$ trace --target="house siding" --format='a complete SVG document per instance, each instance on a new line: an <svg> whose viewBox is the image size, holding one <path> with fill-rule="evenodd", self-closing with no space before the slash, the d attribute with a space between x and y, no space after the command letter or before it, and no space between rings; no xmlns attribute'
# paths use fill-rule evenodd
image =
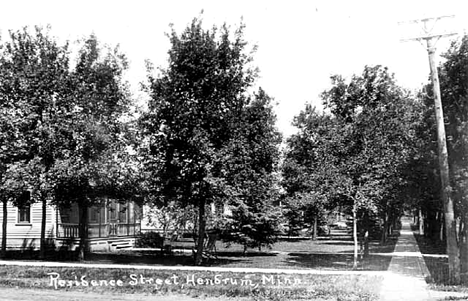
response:
<svg viewBox="0 0 468 301"><path fill-rule="evenodd" d="M41 231L42 211L42 203L35 203L30 205L30 223L18 223L18 208L9 203L7 206L7 248L14 249L22 248L35 249L39 248ZM55 210L53 206L48 205L46 209L46 238L55 239ZM0 215L0 224L3 224L3 211ZM0 242L2 238L2 227L0 227Z"/></svg>

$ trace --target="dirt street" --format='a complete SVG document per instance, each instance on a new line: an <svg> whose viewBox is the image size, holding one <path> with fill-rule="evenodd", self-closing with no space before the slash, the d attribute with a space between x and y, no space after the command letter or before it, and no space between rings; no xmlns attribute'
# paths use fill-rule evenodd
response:
<svg viewBox="0 0 468 301"><path fill-rule="evenodd" d="M105 300L120 301L202 301L200 300L209 301L241 301L246 299L220 298L222 297L212 298L195 298L183 295L175 295L163 296L153 295L129 294L121 295L90 293L74 291L54 290L35 289L11 288L0 287L0 300L5 301L55 301L53 300L62 301L101 301Z"/></svg>

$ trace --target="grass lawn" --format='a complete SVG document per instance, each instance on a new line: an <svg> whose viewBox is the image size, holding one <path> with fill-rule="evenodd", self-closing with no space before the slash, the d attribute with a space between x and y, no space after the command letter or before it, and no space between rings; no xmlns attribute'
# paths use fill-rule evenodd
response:
<svg viewBox="0 0 468 301"><path fill-rule="evenodd" d="M442 243L438 241L434 241L428 238L418 234L415 235L419 247L431 276L430 279L426 279L429 284L431 289L439 291L457 292L468 293L468 287L459 285L455 286L451 285L447 285L448 275L448 258L445 250L446 246Z"/></svg>
<svg viewBox="0 0 468 301"><path fill-rule="evenodd" d="M283 239L275 244L271 249L265 248L261 250L255 249L249 249L245 255L242 246L234 244L227 248L223 242L217 242L216 259L211 259L204 264L208 266L227 267L243 268L241 267L258 268L295 269L312 269L338 271L352 270L354 246L351 236L345 232L335 231L332 235L320 237L315 241L309 239L299 238ZM188 266L193 265L191 249L194 243L182 242L174 246L185 249L185 253L176 251L171 255L162 255L156 250L121 251L117 253L96 253L90 255L87 262L92 263L96 262L103 263L169 265L177 265ZM390 237L387 243L383 245L375 241L370 241L370 255L359 262L358 270L367 271L386 271L392 257L388 255L392 252L397 239L397 234Z"/></svg>
<svg viewBox="0 0 468 301"><path fill-rule="evenodd" d="M226 271L221 272L178 270L110 269L96 269L91 266L97 263L174 266L193 266L193 260L190 248L194 245L186 242L179 245L179 249L185 248L185 252L176 251L170 255L163 255L157 250L132 250L115 253L91 253L86 262L90 267L64 268L53 268L10 266L5 266L0 269L0 287L13 287L54 291L124 295L131 294L140 295L145 294L163 296L179 295L188 298L217 298L233 300L243 299L256 300L377 300L383 277L378 275L348 274L315 274L293 273L289 274L232 272ZM347 271L352 269L353 257L353 243L350 235L346 232L335 231L329 236L321 237L316 241L300 238L283 239L270 249L250 250L244 255L242 245L232 245L228 248L220 241L217 245L217 258L206 261L205 266L235 268L296 269L300 270ZM377 242L371 242L370 249L371 255L360 262L358 270L365 271L385 271L391 259L387 254L393 251L397 236L391 236L387 244L381 245ZM56 259L62 261L64 257Z"/></svg>

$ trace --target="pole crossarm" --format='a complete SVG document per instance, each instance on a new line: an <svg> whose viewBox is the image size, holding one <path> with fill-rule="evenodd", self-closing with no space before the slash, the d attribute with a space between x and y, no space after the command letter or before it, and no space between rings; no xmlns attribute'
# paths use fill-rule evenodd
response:
<svg viewBox="0 0 468 301"><path fill-rule="evenodd" d="M436 21L445 18L453 18L456 16L454 15L446 15L444 16L435 17L429 18L417 19L413 20L403 21L398 22L398 24L402 24L417 23L424 23L431 20Z"/></svg>
<svg viewBox="0 0 468 301"><path fill-rule="evenodd" d="M438 39L443 37L447 37L451 36L458 35L458 33L448 33L444 34L441 34L424 36L411 38L402 39L400 40L401 42L416 41L426 40L426 41L431 39L436 38Z"/></svg>

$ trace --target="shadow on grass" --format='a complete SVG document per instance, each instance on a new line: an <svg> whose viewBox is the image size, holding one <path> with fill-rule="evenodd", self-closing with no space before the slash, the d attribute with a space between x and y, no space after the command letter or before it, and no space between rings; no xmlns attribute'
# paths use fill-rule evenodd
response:
<svg viewBox="0 0 468 301"><path fill-rule="evenodd" d="M336 254L313 254L291 253L288 262L289 265L296 268L303 268L335 270L353 270L354 254L350 253ZM383 271L387 270L391 260L391 256L374 255L372 254L359 261L358 266L358 270L371 271Z"/></svg>
<svg viewBox="0 0 468 301"><path fill-rule="evenodd" d="M441 291L460 292L468 294L468 287L466 284L458 285L453 285L449 283L449 275L448 258L445 254L446 245L441 241L437 239L432 239L415 233L416 239L426 265L431 277L426 277L426 281L431 284L431 289ZM464 279L462 274L462 283L467 283L468 279ZM465 295L459 299L460 300L468 300ZM458 300L458 299L449 299L452 300Z"/></svg>
<svg viewBox="0 0 468 301"><path fill-rule="evenodd" d="M370 244L370 248L372 253L391 253L394 251L399 235L399 231L394 230L394 234L393 234L388 237L386 243L382 244L376 241L372 241Z"/></svg>
<svg viewBox="0 0 468 301"><path fill-rule="evenodd" d="M8 250L6 253L5 260L40 260L40 252L37 250L25 250L27 251L19 250ZM74 261L78 260L78 253L73 251L63 251L47 250L45 256L44 260L51 261L60 261L65 262Z"/></svg>
<svg viewBox="0 0 468 301"><path fill-rule="evenodd" d="M335 240L344 241L353 241L353 238L348 235L336 236L338 235L332 235L328 236L324 236L318 237L317 241L337 241Z"/></svg>
<svg viewBox="0 0 468 301"><path fill-rule="evenodd" d="M420 251L423 255L424 260L431 276L430 279L426 279L428 282L438 284L448 284L449 274L448 262L448 258L441 256L436 256L446 254L445 250L446 248L445 244L438 240L431 239L422 235L415 233L415 237L419 247ZM428 255L436 255L434 256L426 256Z"/></svg>
<svg viewBox="0 0 468 301"><path fill-rule="evenodd" d="M163 265L167 266L186 265L193 265L194 263L193 257L190 255L161 254L160 252L127 252L123 253L92 253L88 255L86 261L92 262L120 264L150 265Z"/></svg>
<svg viewBox="0 0 468 301"><path fill-rule="evenodd" d="M353 265L352 238L344 236L338 238L332 235L329 240L292 239L287 241L283 240L274 245L272 249L265 249L261 251L254 249L250 249L244 254L242 246L234 245L228 248L224 247L219 243L215 257L210 258L204 262L204 266L266 268L304 269L351 270ZM165 265L169 266L182 265L190 266L194 264L192 254L188 252L183 253L163 254L157 251L138 251L124 251L117 254L92 254L88 258L94 262L128 264L134 264ZM370 255L359 262L359 270L374 271L382 271L387 269L392 257L385 254L371 254L375 253L392 253L399 233L395 231L395 235L390 236L386 244L381 244L377 241L370 241Z"/></svg>
<svg viewBox="0 0 468 301"><path fill-rule="evenodd" d="M449 274L448 262L448 258L440 257L433 257L423 256L425 262L428 269L430 273L431 277L430 279L426 279L429 283L442 284L448 284Z"/></svg>
<svg viewBox="0 0 468 301"><path fill-rule="evenodd" d="M354 242L347 240L341 239L339 240L328 241L324 240L318 243L322 245L330 245L330 254L319 253L321 254L307 253L303 253L295 252L289 253L289 265L299 268L300 267L320 269L345 270L351 270L354 262L354 250L349 250L333 253L333 246L352 246ZM393 232L395 233L388 237L386 243L382 244L378 241L369 241L369 248L370 254L362 259L359 259L358 270L373 271L383 271L387 270L392 258L391 254L394 250L399 234L398 230Z"/></svg>
<svg viewBox="0 0 468 301"><path fill-rule="evenodd" d="M238 257L242 258L255 257L275 256L276 256L276 253L272 252L265 252L261 251L255 252L247 252L244 254L243 252L227 251L218 251L217 254L217 256L229 257Z"/></svg>
<svg viewBox="0 0 468 301"><path fill-rule="evenodd" d="M325 269L341 269L345 270L352 269L353 261L353 254L314 254L294 253L290 253L287 260L289 265L296 268L302 268Z"/></svg>
<svg viewBox="0 0 468 301"><path fill-rule="evenodd" d="M221 241L217 248L216 256L211 257L204 262L204 266L232 267L302 269L351 270L353 263L353 244L349 237L338 238L332 235L329 240L322 240L313 241L309 239L303 239L288 241L281 241L274 245L272 249L264 249L260 251L256 249L250 249L244 254L242 246L233 245L229 248L222 247ZM167 254L155 249L142 249L140 250L123 250L116 253L89 253L85 262L89 264L95 264L99 263L110 264L153 265L170 266L194 266L194 260L190 250L177 250L173 253ZM380 255L371 253L389 253L393 251L396 240L396 236L390 238L387 244L383 245L376 241L370 241L370 255L359 262L359 270L379 271L386 270L392 257L386 254ZM76 253L70 252L66 253L49 253L47 260L60 261L76 261ZM38 259L35 255L28 259ZM26 257L32 255L24 253ZM21 259L16 256L12 259Z"/></svg>
<svg viewBox="0 0 468 301"><path fill-rule="evenodd" d="M175 266L179 265L184 266L190 266L194 265L194 259L191 253L184 253L182 254L175 252L171 254L164 254L158 251L125 251L118 253L92 253L87 257L87 261L92 262L122 264L151 265L156 265ZM258 251L254 252L246 252L244 255L243 252L227 251L221 251L209 258L205 258L203 265L208 266L219 266L245 262L246 263L259 261L254 257L273 257L277 254L270 252L262 252Z"/></svg>
<svg viewBox="0 0 468 301"><path fill-rule="evenodd" d="M280 236L278 239L278 241L290 242L294 242L307 241L311 239L310 237L290 236L292 237L284 236Z"/></svg>
<svg viewBox="0 0 468 301"><path fill-rule="evenodd" d="M341 241L328 241L322 242L322 244L327 245L351 245L355 244L351 241L345 241L339 240Z"/></svg>
<svg viewBox="0 0 468 301"><path fill-rule="evenodd" d="M415 233L415 237L417 241L420 250L422 254L440 254L438 255L446 254L446 247L445 243L439 240L435 240L425 237L422 235Z"/></svg>

